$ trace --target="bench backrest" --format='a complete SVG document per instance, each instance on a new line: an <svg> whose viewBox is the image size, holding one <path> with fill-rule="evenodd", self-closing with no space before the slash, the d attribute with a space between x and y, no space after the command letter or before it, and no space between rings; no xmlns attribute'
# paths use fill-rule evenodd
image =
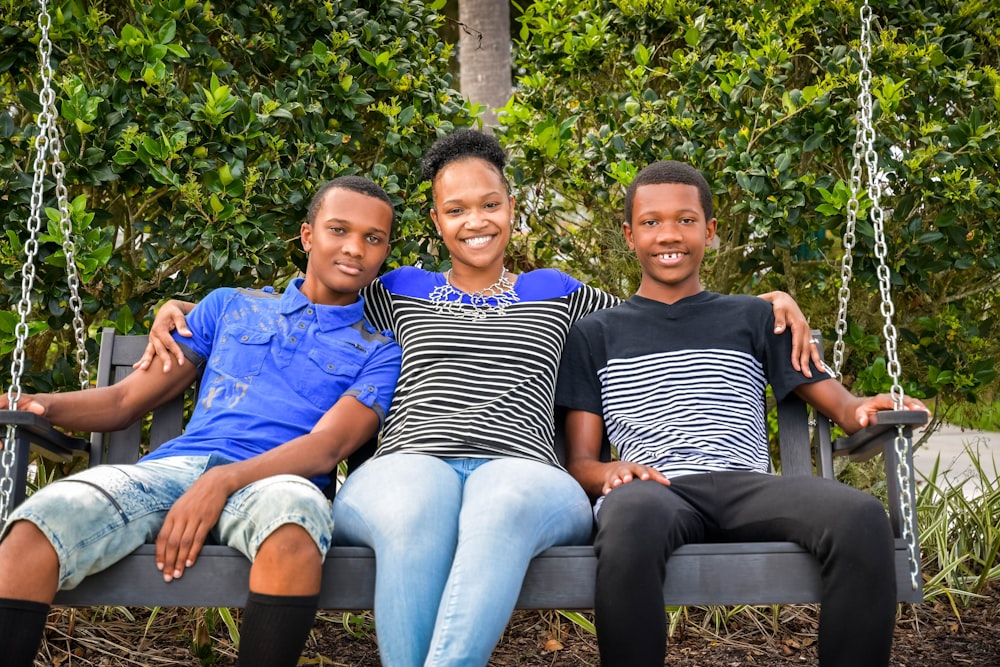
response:
<svg viewBox="0 0 1000 667"><path fill-rule="evenodd" d="M781 469L783 474L832 476L832 461L829 422L820 415L818 419L813 416L811 408L794 394L778 403L778 416ZM124 430L110 433L95 433L92 437L91 466L101 463L132 463L143 453L136 447L138 443L151 450L182 432L185 419L185 399L190 399L196 390L196 385L186 395L174 399L158 409L151 415L146 436L142 433L143 424L138 423ZM112 328L105 328L102 335L97 381L97 386L106 386L122 379L133 371L132 364L140 358L146 346L147 337L135 335L121 336ZM377 443L374 439L364 445L348 459L348 471L355 469L373 454ZM556 446L557 456L564 462L564 449L561 415L557 415L556 423L557 429ZM606 442L605 458L610 458L610 450ZM813 333L819 340L819 332Z"/></svg>
<svg viewBox="0 0 1000 667"><path fill-rule="evenodd" d="M150 451L182 432L185 421L185 401L196 394L197 385L193 385L189 391L173 399L153 412L147 421L138 422L125 429L108 433L94 433L91 437L91 466L107 463L115 464L134 463L142 453L140 446ZM108 386L121 380L133 372L132 365L141 357L147 342L147 337L134 335L122 336L117 334L114 328L105 328L102 334L96 381L97 387ZM144 435L143 430L148 424L148 429Z"/></svg>

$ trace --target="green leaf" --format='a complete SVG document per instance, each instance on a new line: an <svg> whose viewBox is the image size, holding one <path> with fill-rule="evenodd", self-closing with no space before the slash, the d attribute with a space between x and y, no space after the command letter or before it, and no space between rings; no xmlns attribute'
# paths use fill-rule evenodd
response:
<svg viewBox="0 0 1000 667"><path fill-rule="evenodd" d="M688 46L693 47L698 45L700 41L701 32L696 26L691 26L685 31L684 38Z"/></svg>
<svg viewBox="0 0 1000 667"><path fill-rule="evenodd" d="M122 306L118 311L117 317L114 322L117 333L122 334L127 334L131 332L135 323L134 317L131 309L127 306Z"/></svg>

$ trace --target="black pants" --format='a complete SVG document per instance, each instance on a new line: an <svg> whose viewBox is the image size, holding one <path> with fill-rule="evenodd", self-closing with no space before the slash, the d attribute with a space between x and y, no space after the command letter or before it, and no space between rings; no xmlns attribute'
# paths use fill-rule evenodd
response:
<svg viewBox="0 0 1000 667"><path fill-rule="evenodd" d="M601 658L604 666L640 667L665 664L666 622L662 592L666 562L675 549L689 542L793 541L812 553L821 564L822 585L819 654L822 667L885 667L889 661L895 617L896 599L892 530L882 504L873 496L834 481L815 477L785 477L749 472L720 472L676 478L669 487L653 481L634 481L613 490L606 498L598 514L595 546L598 557L595 612Z"/></svg>

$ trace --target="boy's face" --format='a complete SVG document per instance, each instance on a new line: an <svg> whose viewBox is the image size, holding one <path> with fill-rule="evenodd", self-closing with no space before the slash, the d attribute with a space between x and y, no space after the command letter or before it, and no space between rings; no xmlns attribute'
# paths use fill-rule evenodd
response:
<svg viewBox="0 0 1000 667"><path fill-rule="evenodd" d="M345 188L334 188L327 192L313 223L302 223L301 232L302 247L309 255L305 280L301 290L313 303L327 305L347 305L357 300L358 291L374 280L388 254L393 210L384 201Z"/></svg>
<svg viewBox="0 0 1000 667"><path fill-rule="evenodd" d="M640 296L669 303L700 292L699 268L706 249L715 237L716 219L706 220L700 200L698 188L692 185L673 183L641 185L635 192L632 211L632 220L624 225L625 238L629 246L636 254L642 269L642 279L638 292Z"/></svg>

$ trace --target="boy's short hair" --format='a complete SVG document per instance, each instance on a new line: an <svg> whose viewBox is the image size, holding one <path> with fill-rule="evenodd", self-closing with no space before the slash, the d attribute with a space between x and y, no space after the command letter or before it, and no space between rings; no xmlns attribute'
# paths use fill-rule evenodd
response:
<svg viewBox="0 0 1000 667"><path fill-rule="evenodd" d="M307 213L306 222L312 226L323 204L324 198L329 191L335 189L344 189L384 201L389 207L392 215L390 229L390 236L394 235L396 223L396 212L391 199L383 188L370 179L354 175L347 175L338 177L323 184L318 190L311 201Z"/></svg>
<svg viewBox="0 0 1000 667"><path fill-rule="evenodd" d="M670 160L655 162L640 170L631 183L626 191L624 208L625 216L625 223L631 225L632 221L632 211L636 190L642 185L670 184L674 183L690 185L698 187L700 200L706 220L711 220L714 216L711 188L703 175L693 167L683 162Z"/></svg>
<svg viewBox="0 0 1000 667"><path fill-rule="evenodd" d="M494 136L484 132L466 128L457 130L437 139L426 152L422 162L422 177L432 182L443 168L452 162L469 158L479 158L494 166L501 177L508 192L511 190L504 172L507 160L506 152Z"/></svg>

